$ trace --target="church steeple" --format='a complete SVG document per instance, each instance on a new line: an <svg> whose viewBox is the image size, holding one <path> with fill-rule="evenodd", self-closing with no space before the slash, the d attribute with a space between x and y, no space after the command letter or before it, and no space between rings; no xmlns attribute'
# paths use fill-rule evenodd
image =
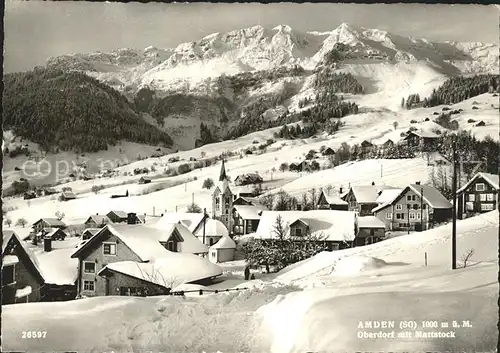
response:
<svg viewBox="0 0 500 353"><path fill-rule="evenodd" d="M225 164L224 159L222 159L222 163L221 168L219 180L220 182L225 181L229 180L228 179L225 168Z"/></svg>

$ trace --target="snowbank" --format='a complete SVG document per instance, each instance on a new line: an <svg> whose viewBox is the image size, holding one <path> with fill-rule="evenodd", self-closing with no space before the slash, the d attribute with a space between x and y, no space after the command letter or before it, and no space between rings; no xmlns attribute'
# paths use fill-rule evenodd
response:
<svg viewBox="0 0 500 353"><path fill-rule="evenodd" d="M382 267L387 266L387 263L383 260L377 258L366 256L353 255L344 257L339 260L334 267L332 273L340 275L350 275L357 274L364 271L368 271L372 269L377 269Z"/></svg>

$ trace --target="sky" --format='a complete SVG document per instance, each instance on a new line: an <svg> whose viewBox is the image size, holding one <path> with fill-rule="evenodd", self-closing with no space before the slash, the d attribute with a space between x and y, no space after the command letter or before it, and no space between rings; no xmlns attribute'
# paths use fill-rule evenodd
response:
<svg viewBox="0 0 500 353"><path fill-rule="evenodd" d="M475 41L494 43L499 41L498 11L494 6L438 4L434 5L416 4L310 4L279 3L273 4L243 3L191 3L146 3L45 2L6 0L5 12L4 61L4 71L9 72L29 70L38 65L44 65L49 57L80 52L110 51L120 48L145 48L151 45L160 48L172 48L181 43L196 40L215 32L224 32L259 24L266 27L273 27L279 24L286 24L299 31L331 31L343 22L358 26L380 29L402 35L426 38L430 40Z"/></svg>

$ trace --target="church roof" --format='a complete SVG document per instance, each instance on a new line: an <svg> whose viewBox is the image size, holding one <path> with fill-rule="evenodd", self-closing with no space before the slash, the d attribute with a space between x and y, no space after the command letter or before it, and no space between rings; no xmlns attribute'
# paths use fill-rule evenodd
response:
<svg viewBox="0 0 500 353"><path fill-rule="evenodd" d="M219 181L223 181L228 179L227 176L225 168L225 163L223 158L222 162L220 174L219 179Z"/></svg>

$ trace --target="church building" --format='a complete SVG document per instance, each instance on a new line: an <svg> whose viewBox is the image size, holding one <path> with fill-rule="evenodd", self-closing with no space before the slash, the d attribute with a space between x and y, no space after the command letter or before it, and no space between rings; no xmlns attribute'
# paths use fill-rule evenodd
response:
<svg viewBox="0 0 500 353"><path fill-rule="evenodd" d="M233 228L232 211L233 207L234 195L229 187L229 180L225 168L225 163L223 159L221 168L218 185L216 187L212 195L212 218L219 220L225 225L229 232L229 234L233 234Z"/></svg>

